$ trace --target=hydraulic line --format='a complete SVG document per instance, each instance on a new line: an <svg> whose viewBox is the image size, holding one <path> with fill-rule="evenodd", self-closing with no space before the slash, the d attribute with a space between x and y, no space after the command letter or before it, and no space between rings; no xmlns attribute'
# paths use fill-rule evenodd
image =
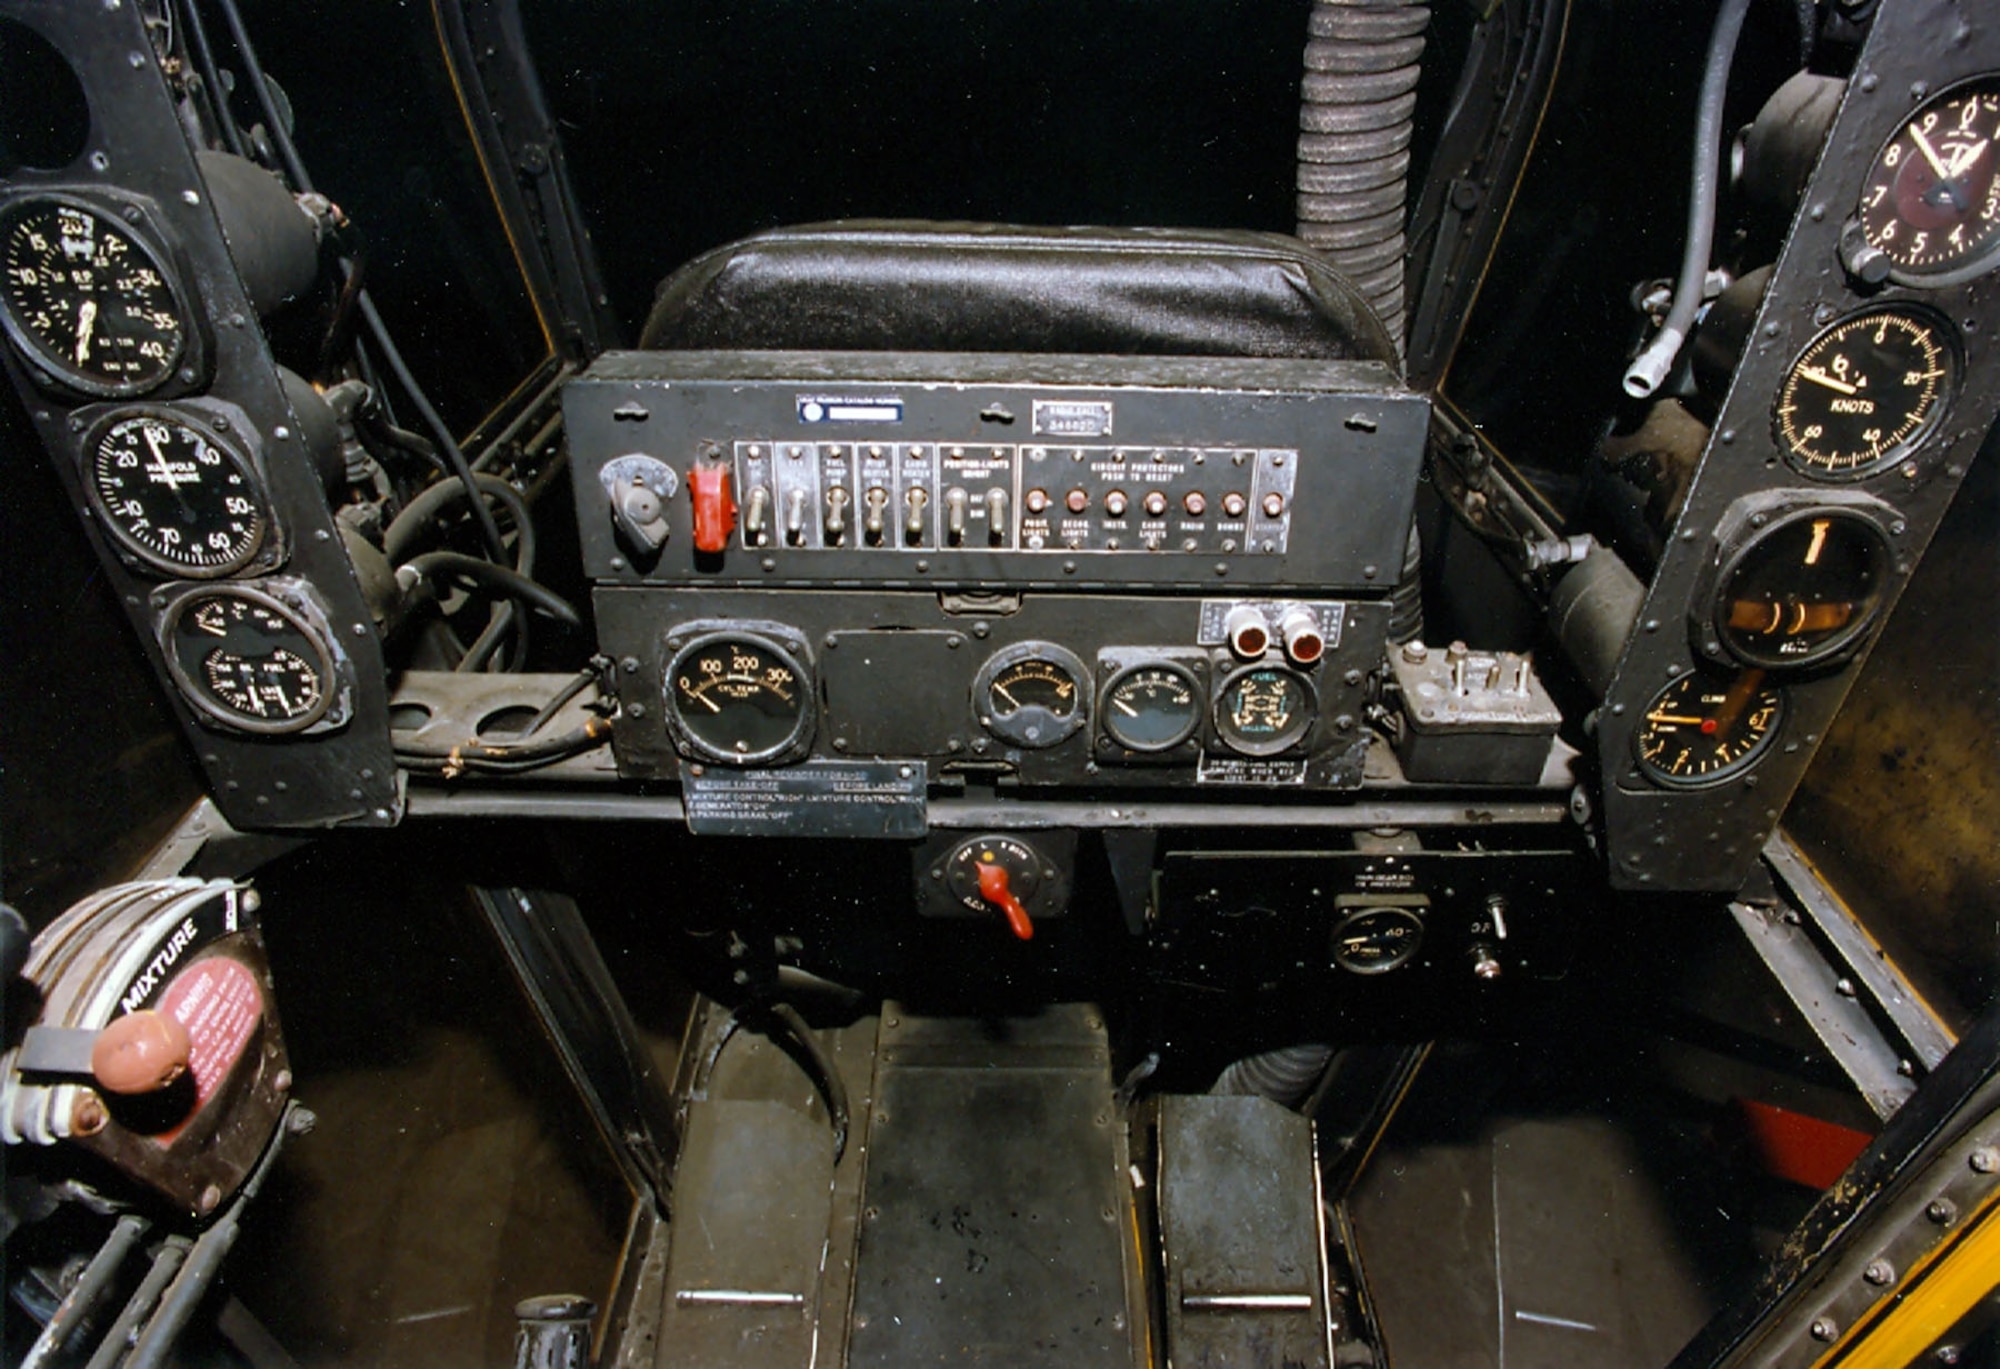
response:
<svg viewBox="0 0 2000 1369"><path fill-rule="evenodd" d="M1405 330L1404 274L1406 198L1416 92L1429 17L1428 5L1410 0L1314 0L1301 90L1300 133L1297 150L1297 236L1320 250L1365 296L1402 349Z"/></svg>
<svg viewBox="0 0 2000 1369"><path fill-rule="evenodd" d="M1313 1043L1279 1048L1235 1061L1224 1070L1210 1089L1210 1094L1226 1096L1260 1096L1288 1107L1294 1107L1309 1094L1326 1070L1334 1054L1332 1045Z"/></svg>
<svg viewBox="0 0 2000 1369"><path fill-rule="evenodd" d="M1680 272L1669 310L1658 334L1626 372L1623 388L1636 399L1649 397L1668 375L1690 330L1703 296L1712 251L1721 176L1720 164L1725 96L1737 42L1748 10L1749 0L1723 0L1712 32L1698 104L1687 232Z"/></svg>
<svg viewBox="0 0 2000 1369"><path fill-rule="evenodd" d="M581 618L567 600L541 584L507 567L458 552L436 551L418 556L398 567L426 579L460 576L481 582L572 627L581 627Z"/></svg>

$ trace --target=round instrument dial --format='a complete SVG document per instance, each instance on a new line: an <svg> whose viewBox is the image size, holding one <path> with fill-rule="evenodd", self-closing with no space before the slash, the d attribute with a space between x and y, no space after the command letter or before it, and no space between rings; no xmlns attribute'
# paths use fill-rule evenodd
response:
<svg viewBox="0 0 2000 1369"><path fill-rule="evenodd" d="M270 526L268 508L249 456L168 409L123 410L102 421L87 441L86 492L104 527L122 547L147 564L174 575L198 578L226 575L247 565L262 547Z"/></svg>
<svg viewBox="0 0 2000 1369"><path fill-rule="evenodd" d="M1778 667L1814 664L1838 656L1858 642L1877 617L1894 561L1887 538L1875 521L1851 510L1819 508L1801 510L1763 529L1725 564L1712 614L1717 639L1737 658L1752 665Z"/></svg>
<svg viewBox="0 0 2000 1369"><path fill-rule="evenodd" d="M974 685L975 708L981 725L998 737L1024 748L1052 747L1075 733L1089 716L1090 680L1083 663L1065 649L1046 642L1025 642L998 651L982 669Z"/></svg>
<svg viewBox="0 0 2000 1369"><path fill-rule="evenodd" d="M1256 665L1238 671L1226 678L1215 702L1215 720L1219 736L1231 748L1243 754L1258 757L1274 755L1293 747L1306 736L1316 716L1316 698L1310 682L1302 675L1282 667Z"/></svg>
<svg viewBox="0 0 2000 1369"><path fill-rule="evenodd" d="M187 310L161 257L124 224L104 212L67 199L37 197L8 210L0 224L0 308L9 336L30 361L61 383L87 394L106 397L134 396L156 388L172 375L189 346L190 325Z"/></svg>
<svg viewBox="0 0 2000 1369"><path fill-rule="evenodd" d="M1190 668L1178 663L1162 661L1134 665L1120 671L1104 684L1102 714L1104 732L1116 743L1134 752L1160 752L1176 747L1193 735L1201 719L1200 685Z"/></svg>
<svg viewBox="0 0 2000 1369"><path fill-rule="evenodd" d="M749 764L787 757L809 739L813 721L810 677L794 655L777 642L759 634L726 632L700 636L680 649L669 665L667 695L669 714L692 751L709 759L734 764Z"/></svg>
<svg viewBox="0 0 2000 1369"><path fill-rule="evenodd" d="M322 636L296 610L268 593L245 585L198 592L178 600L169 613L161 634L171 672L192 703L210 718L243 732L284 734L309 727L327 713L334 696L332 655Z"/></svg>
<svg viewBox="0 0 2000 1369"><path fill-rule="evenodd" d="M1333 931L1331 953L1334 964L1355 974L1372 975L1385 973L1406 964L1420 949L1424 928L1422 918L1408 907L1378 906L1358 909L1341 920Z"/></svg>
<svg viewBox="0 0 2000 1369"><path fill-rule="evenodd" d="M1917 311L1889 308L1866 311L1835 323L1814 338L1789 369L1780 391L1775 412L1777 438L1789 462L1804 474L1829 479L1859 478L1894 463L1930 431L1944 411L1955 376L1956 357L1940 323Z"/></svg>
<svg viewBox="0 0 2000 1369"><path fill-rule="evenodd" d="M1963 279L1991 267L2000 255L2000 102L2000 80L1988 77L1950 89L1920 106L1879 151L1862 186L1859 218L1865 241L1890 259L1893 277L1910 284L1940 284Z"/></svg>
<svg viewBox="0 0 2000 1369"><path fill-rule="evenodd" d="M1677 679L1651 700L1634 739L1641 771L1658 783L1672 787L1701 787L1723 782L1747 770L1776 738L1783 715L1784 697L1778 689L1765 684L1765 671L1751 668L1732 677L1696 672Z"/></svg>

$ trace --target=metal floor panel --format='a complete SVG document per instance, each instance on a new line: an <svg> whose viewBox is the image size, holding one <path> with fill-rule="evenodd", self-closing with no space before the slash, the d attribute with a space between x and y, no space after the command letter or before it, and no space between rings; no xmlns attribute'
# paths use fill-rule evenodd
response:
<svg viewBox="0 0 2000 1369"><path fill-rule="evenodd" d="M999 1021L915 1018L890 1007L884 1012L847 1364L856 1369L889 1369L942 1363L1129 1369L1148 1360L1127 1288L1136 1266L1126 1149L1113 1098L1103 1020L1095 1008L1072 1005Z"/></svg>
<svg viewBox="0 0 2000 1369"><path fill-rule="evenodd" d="M1393 1369L1563 1369L1583 1363L1602 1369L1659 1369L1713 1312L1657 1186L1632 1140L1614 1125L1592 1117L1495 1122L1477 1141L1379 1154L1350 1203L1359 1261L1374 1302L1379 1329Z"/></svg>

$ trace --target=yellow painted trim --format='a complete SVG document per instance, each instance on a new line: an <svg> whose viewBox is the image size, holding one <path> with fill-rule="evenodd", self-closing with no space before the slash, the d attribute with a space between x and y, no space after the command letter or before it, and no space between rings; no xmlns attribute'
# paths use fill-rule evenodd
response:
<svg viewBox="0 0 2000 1369"><path fill-rule="evenodd" d="M1840 1369L1904 1369L2000 1285L2000 1190L1988 1196L1956 1237L1930 1252L1908 1272L1901 1295L1886 1299L1856 1323L1846 1336L1816 1362L1814 1369L1838 1364Z"/></svg>

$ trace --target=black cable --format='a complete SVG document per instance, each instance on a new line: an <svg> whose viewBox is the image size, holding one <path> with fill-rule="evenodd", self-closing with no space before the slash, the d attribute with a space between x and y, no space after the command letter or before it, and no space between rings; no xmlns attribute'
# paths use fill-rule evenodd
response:
<svg viewBox="0 0 2000 1369"><path fill-rule="evenodd" d="M456 672L467 673L484 670L502 647L525 636L528 622L517 615L515 603L509 599L496 605L487 625L454 667ZM508 669L510 663L504 657L500 663L502 671Z"/></svg>
<svg viewBox="0 0 2000 1369"><path fill-rule="evenodd" d="M704 1094L724 1048L740 1028L763 1018L762 1026L780 1025L807 1058L800 1062L825 1100L834 1140L834 1162L837 1167L844 1155L851 1119L849 1100L843 1080L834 1061L803 1018L788 1002L781 1001L744 1003L732 1011L698 1067L692 1091L696 1097Z"/></svg>
<svg viewBox="0 0 2000 1369"><path fill-rule="evenodd" d="M409 501L384 531L383 550L392 564L400 564L411 554L420 538L447 506L464 499L466 486L453 476L428 486ZM475 476L480 491L503 506L514 525L517 543L510 564L524 575L534 574L535 544L528 507L519 492L498 476L481 474Z"/></svg>
<svg viewBox="0 0 2000 1369"><path fill-rule="evenodd" d="M487 741L476 738L448 747L422 747L404 743L394 749L398 763L408 768L442 772L449 777L466 770L494 773L512 773L539 768L597 748L609 740L614 726L609 719L593 716L576 728L552 736L514 741Z"/></svg>
<svg viewBox="0 0 2000 1369"><path fill-rule="evenodd" d="M571 626L580 627L583 620L567 600L536 581L512 569L462 553L447 551L436 551L419 555L397 569L407 568L428 580L458 576L482 582Z"/></svg>
<svg viewBox="0 0 2000 1369"><path fill-rule="evenodd" d="M364 286L357 291L357 305L383 360L434 437L449 469L471 489L473 481L469 464L451 432L407 366ZM284 128L262 68L250 40L235 0L218 0L267 123L270 137L296 190L306 193L315 189L288 133ZM497 561L505 560L505 550L497 525L483 501L475 500L471 505L489 554Z"/></svg>
<svg viewBox="0 0 2000 1369"><path fill-rule="evenodd" d="M566 705L599 679L602 667L600 660L594 659L542 707L519 734L524 737L535 735Z"/></svg>
<svg viewBox="0 0 2000 1369"><path fill-rule="evenodd" d="M208 93L213 116L227 149L234 155L247 156L246 147L242 134L228 106L228 89L223 83L196 0L186 0L182 6L197 70Z"/></svg>

